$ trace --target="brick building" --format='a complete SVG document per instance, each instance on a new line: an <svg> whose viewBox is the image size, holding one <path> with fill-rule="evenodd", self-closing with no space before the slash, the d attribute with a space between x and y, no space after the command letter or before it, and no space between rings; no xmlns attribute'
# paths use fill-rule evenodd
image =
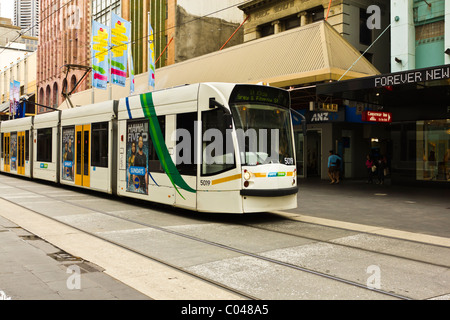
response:
<svg viewBox="0 0 450 320"><path fill-rule="evenodd" d="M40 15L41 19L40 28L40 37L38 49L37 66L37 79L38 101L41 104L56 108L64 101L62 91L64 87L71 90L85 72L81 70L71 71L66 80L66 75L64 66L68 64L90 65L90 7L89 0L76 0L69 2L62 0L40 0ZM89 82L86 80L81 83L77 90L82 91L89 88ZM37 109L39 113L49 111L41 107Z"/></svg>

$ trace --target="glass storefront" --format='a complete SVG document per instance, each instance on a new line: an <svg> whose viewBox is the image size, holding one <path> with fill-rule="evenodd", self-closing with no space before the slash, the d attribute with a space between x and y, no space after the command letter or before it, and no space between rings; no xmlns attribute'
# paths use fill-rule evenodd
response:
<svg viewBox="0 0 450 320"><path fill-rule="evenodd" d="M450 182L450 119L445 119L443 120L438 120L418 121L416 124L416 153L417 157L416 166L416 176L417 180L434 181L446 181Z"/></svg>

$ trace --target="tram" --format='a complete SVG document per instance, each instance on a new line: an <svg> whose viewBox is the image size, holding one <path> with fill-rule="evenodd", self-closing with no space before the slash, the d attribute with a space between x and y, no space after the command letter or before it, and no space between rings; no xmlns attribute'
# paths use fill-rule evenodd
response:
<svg viewBox="0 0 450 320"><path fill-rule="evenodd" d="M3 121L0 126L1 138L0 172L18 175L117 195L160 203L201 212L244 213L297 208L297 177L289 92L285 90L267 86L223 83L201 83L172 88L105 102L8 121Z"/></svg>

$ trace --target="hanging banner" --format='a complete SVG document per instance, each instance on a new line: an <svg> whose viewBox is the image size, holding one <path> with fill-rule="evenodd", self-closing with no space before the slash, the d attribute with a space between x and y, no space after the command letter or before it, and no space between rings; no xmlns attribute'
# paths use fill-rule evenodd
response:
<svg viewBox="0 0 450 320"><path fill-rule="evenodd" d="M93 87L101 89L106 90L109 77L108 71L109 71L108 55L109 35L110 31L108 27L93 20L92 25L92 40L91 44L93 53L92 64L92 81Z"/></svg>
<svg viewBox="0 0 450 320"><path fill-rule="evenodd" d="M15 112L14 105L15 105L14 100L14 83L12 82L10 82L10 96L9 94L10 102L10 108L9 112L10 116Z"/></svg>
<svg viewBox="0 0 450 320"><path fill-rule="evenodd" d="M132 54L131 46L130 45L128 52L129 74L130 72L130 95L134 93L135 89L134 74L134 65L133 61Z"/></svg>
<svg viewBox="0 0 450 320"><path fill-rule="evenodd" d="M130 41L131 35L131 23L123 19L116 14L112 13L111 38L112 53L111 60L111 82L120 86L125 87L126 80L127 76L127 69L128 47Z"/></svg>
<svg viewBox="0 0 450 320"><path fill-rule="evenodd" d="M149 24L148 37L149 37L148 41L149 53L148 51L149 60L148 64L149 68L148 67L149 79L149 87L153 88L154 91L155 87L155 58L154 37L154 33L150 23Z"/></svg>
<svg viewBox="0 0 450 320"><path fill-rule="evenodd" d="M14 81L10 83L10 115L11 113L15 119L19 108L20 92L20 82L15 80Z"/></svg>

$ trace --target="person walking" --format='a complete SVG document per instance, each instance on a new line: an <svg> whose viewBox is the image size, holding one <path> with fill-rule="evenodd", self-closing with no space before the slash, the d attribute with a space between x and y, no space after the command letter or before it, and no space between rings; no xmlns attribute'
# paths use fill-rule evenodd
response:
<svg viewBox="0 0 450 320"><path fill-rule="evenodd" d="M370 156L371 155L367 155L365 164L367 171L368 179L367 183L373 183L373 175L374 171L373 166L374 168L374 163Z"/></svg>
<svg viewBox="0 0 450 320"><path fill-rule="evenodd" d="M335 154L333 150L329 150L328 165L328 174L331 180L330 184L335 184L333 183L339 184L340 182L340 166L342 162L342 158L339 156Z"/></svg>
<svg viewBox="0 0 450 320"><path fill-rule="evenodd" d="M379 161L378 159L378 164L377 168L378 172L378 184L384 184L385 170L387 166L387 161L385 156L380 156Z"/></svg>

